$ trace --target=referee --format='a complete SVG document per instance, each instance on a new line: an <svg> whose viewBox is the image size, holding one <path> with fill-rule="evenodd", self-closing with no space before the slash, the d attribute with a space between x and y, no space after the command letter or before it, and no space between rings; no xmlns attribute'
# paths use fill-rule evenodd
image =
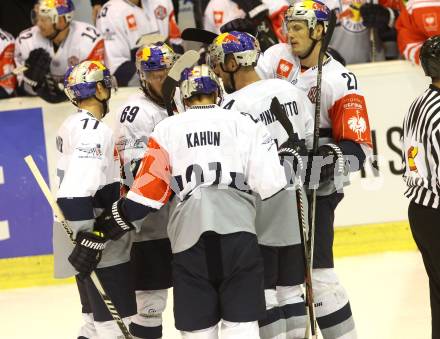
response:
<svg viewBox="0 0 440 339"><path fill-rule="evenodd" d="M440 181L440 63L440 34L427 39L421 48L420 57L422 66L426 75L432 78L432 83L424 93L414 101L404 119L403 154L404 152L405 168L404 179L407 185L405 196L410 199L408 214L413 237L422 255L424 263L429 279L432 322L432 339L440 339Z"/></svg>

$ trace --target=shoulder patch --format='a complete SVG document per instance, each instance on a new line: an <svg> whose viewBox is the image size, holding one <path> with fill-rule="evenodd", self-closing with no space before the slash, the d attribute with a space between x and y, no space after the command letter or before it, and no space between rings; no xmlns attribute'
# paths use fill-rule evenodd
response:
<svg viewBox="0 0 440 339"><path fill-rule="evenodd" d="M277 69L276 74L278 78L284 79L288 78L288 77L293 69L294 65L290 62L284 59L280 59Z"/></svg>
<svg viewBox="0 0 440 339"><path fill-rule="evenodd" d="M127 16L126 17L126 21L128 29L134 31L132 30L137 30L137 24L136 19L134 15L135 14L131 14Z"/></svg>

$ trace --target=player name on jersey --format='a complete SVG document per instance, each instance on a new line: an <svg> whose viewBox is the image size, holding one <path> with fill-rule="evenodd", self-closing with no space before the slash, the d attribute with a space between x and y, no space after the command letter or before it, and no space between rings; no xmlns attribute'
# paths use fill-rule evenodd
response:
<svg viewBox="0 0 440 339"><path fill-rule="evenodd" d="M202 131L200 132L188 133L186 134L187 146L188 148L192 148L194 147L210 145L215 146L220 146L220 132L206 131Z"/></svg>
<svg viewBox="0 0 440 339"><path fill-rule="evenodd" d="M291 101L293 102L288 102L280 105L285 114L288 116L298 115L299 114L297 104L295 101ZM270 110L266 110L259 114L259 119L266 125L268 125L276 121L277 121L277 119L273 112L269 109Z"/></svg>

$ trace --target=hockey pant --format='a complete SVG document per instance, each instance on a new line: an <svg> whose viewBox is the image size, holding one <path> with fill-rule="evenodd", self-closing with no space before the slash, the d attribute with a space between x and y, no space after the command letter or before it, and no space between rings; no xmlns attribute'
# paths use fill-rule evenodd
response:
<svg viewBox="0 0 440 339"><path fill-rule="evenodd" d="M220 331L222 339L260 339L259 332L258 323L257 321L240 323L234 322L229 322L222 319ZM218 325L216 325L206 329L188 332L186 331L181 331L182 337L184 339L219 339L219 330Z"/></svg>
<svg viewBox="0 0 440 339"><path fill-rule="evenodd" d="M347 293L341 284L332 268L325 269L313 269L312 275L312 279L314 298L316 316L318 324L324 339L353 339L357 338L354 322Z"/></svg>

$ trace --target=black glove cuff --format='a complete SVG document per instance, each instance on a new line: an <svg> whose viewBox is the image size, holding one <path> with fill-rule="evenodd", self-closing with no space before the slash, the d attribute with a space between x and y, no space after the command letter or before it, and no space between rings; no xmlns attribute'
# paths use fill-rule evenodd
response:
<svg viewBox="0 0 440 339"><path fill-rule="evenodd" d="M112 208L112 215L114 219L118 225L123 231L127 232L133 230L135 227L129 223L125 222L123 218L124 217L121 217L120 206L121 202L122 204L123 199L121 199L113 203Z"/></svg>
<svg viewBox="0 0 440 339"><path fill-rule="evenodd" d="M254 8L247 13L249 17L249 18L253 19L259 17L262 13L267 12L267 13L264 14L264 17L266 17L268 13L268 8L265 4L260 4L262 5L259 5Z"/></svg>
<svg viewBox="0 0 440 339"><path fill-rule="evenodd" d="M334 144L330 143L322 146L323 147L327 147L332 151L333 155L335 158L334 162L335 166L336 174L342 174L344 171L344 157L341 148Z"/></svg>
<svg viewBox="0 0 440 339"><path fill-rule="evenodd" d="M96 233L83 232L79 232L77 235L76 239L76 243L83 247L93 250L100 251L104 250L106 245L105 241L106 241L102 233L94 234Z"/></svg>

